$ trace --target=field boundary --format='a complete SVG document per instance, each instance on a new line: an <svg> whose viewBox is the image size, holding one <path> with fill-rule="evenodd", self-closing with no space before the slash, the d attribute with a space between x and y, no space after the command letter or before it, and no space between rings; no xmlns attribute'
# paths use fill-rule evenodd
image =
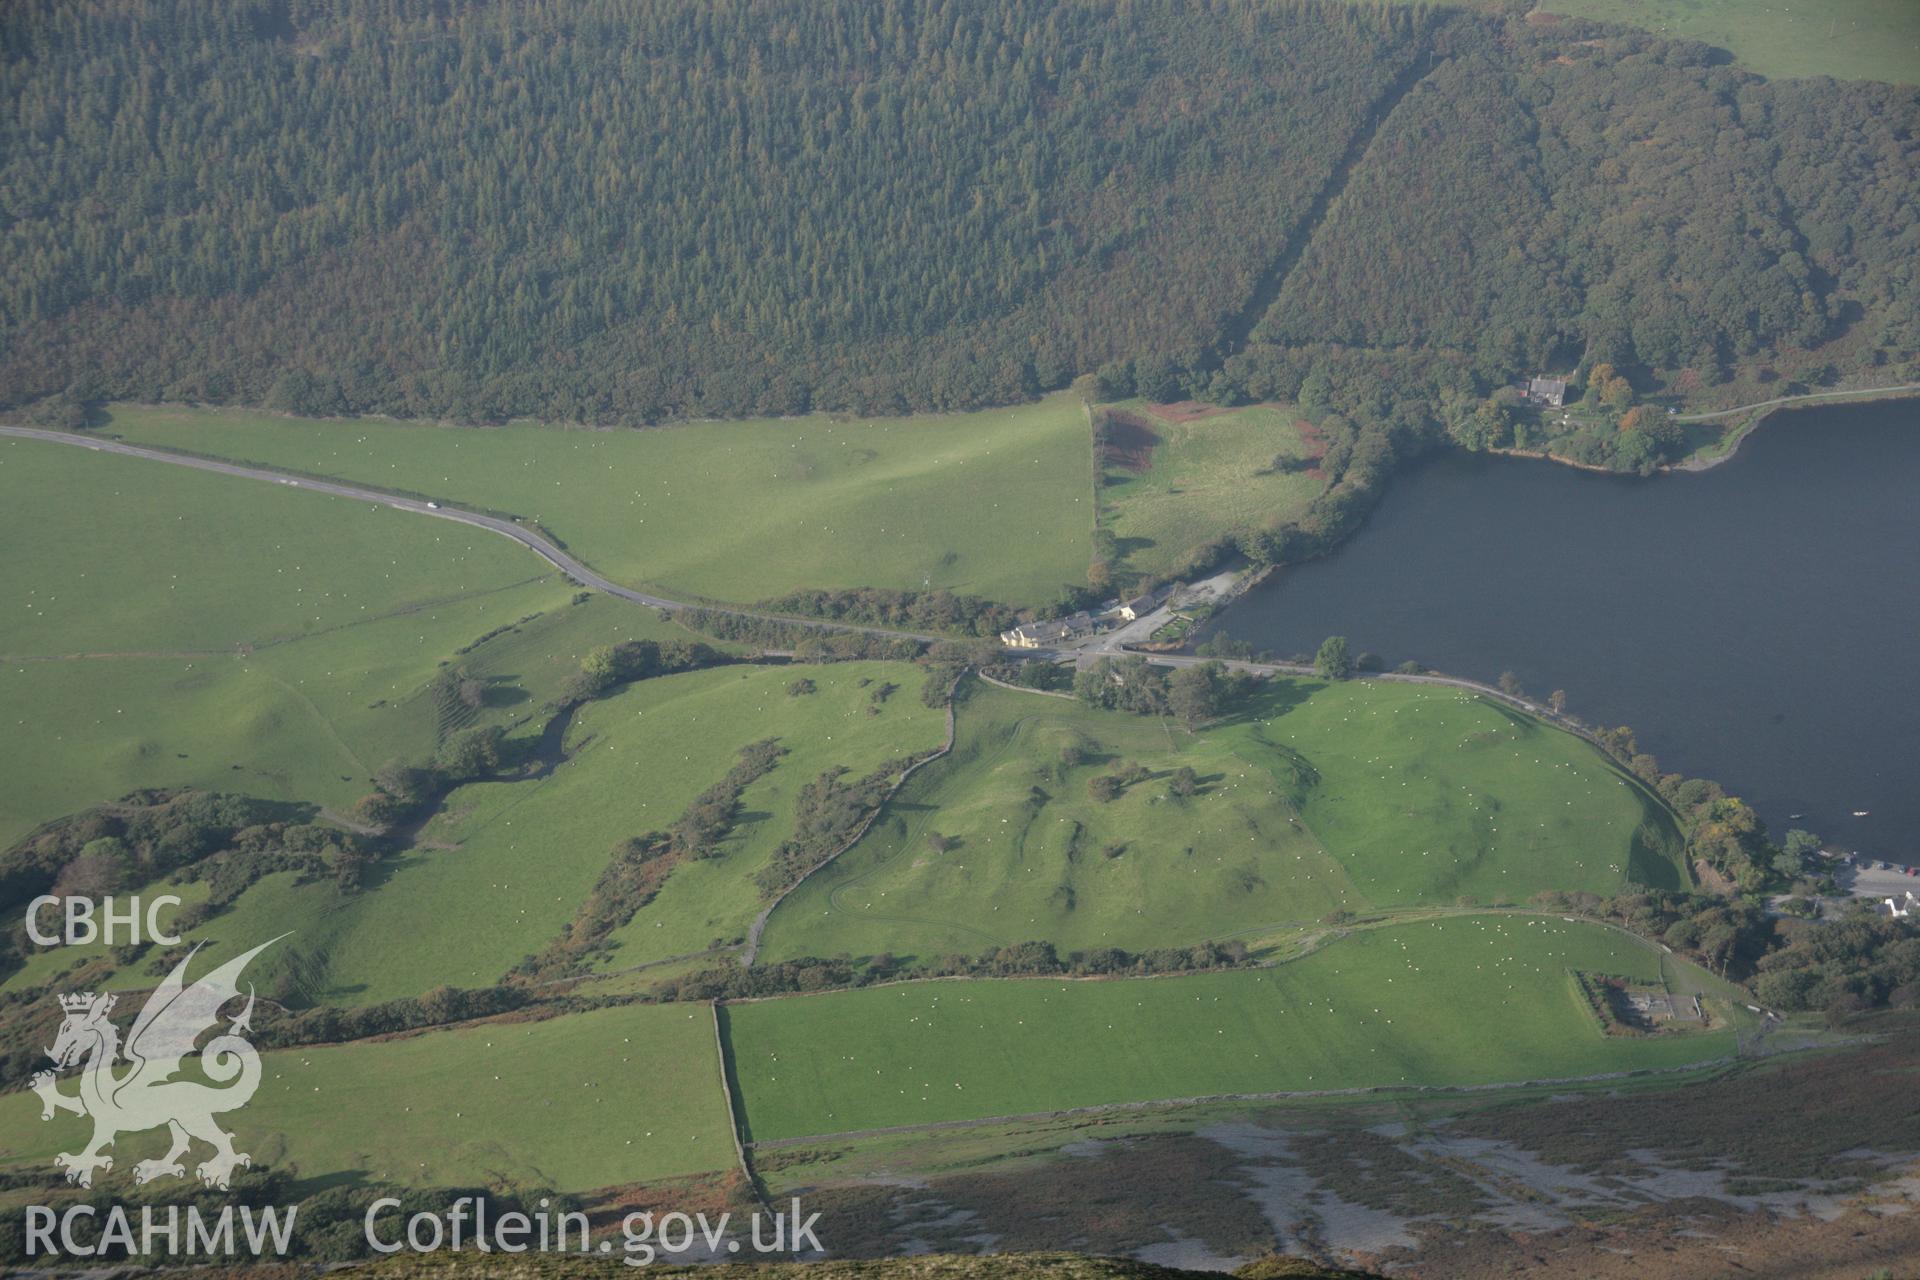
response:
<svg viewBox="0 0 1920 1280"><path fill-rule="evenodd" d="M722 1001L715 999L710 1004L716 1049L716 1063L721 1088L727 1111L730 1137L733 1143L739 1168L751 1193L763 1211L772 1215L773 1209L752 1167L747 1144L744 1140L740 1117L744 1100L736 1100L732 1079L730 1046L725 1031L725 1017Z"/></svg>
<svg viewBox="0 0 1920 1280"><path fill-rule="evenodd" d="M1613 932L1663 958L1662 981L1668 983L1663 962L1673 954L1663 944L1639 934L1619 922L1600 917L1540 907L1480 905L1469 907L1437 905L1378 913L1380 918L1334 927L1324 927L1297 951L1287 956L1209 968L1196 968L1149 972L1015 972L989 976L973 973L896 977L855 986L840 986L733 997L726 1002L732 1006L791 1000L801 1000L902 986L941 983L994 982L1103 983L1170 981L1224 973L1251 972L1276 968L1299 961L1357 934L1437 920L1469 918L1476 916L1533 917L1581 924ZM1287 921L1255 926L1213 939L1219 941L1293 927L1318 927L1313 921Z"/></svg>
<svg viewBox="0 0 1920 1280"><path fill-rule="evenodd" d="M1355 1086L1341 1089L1202 1095L1102 1104L1057 1110L808 1135L747 1143L752 1150L771 1150L825 1142L854 1140L1002 1124L1032 1123L1072 1117L1244 1102L1443 1095L1470 1096L1523 1089L1571 1087L1716 1071L1741 1064L1738 1053L1673 1067L1643 1068L1569 1077L1557 1077L1466 1085L1397 1085Z"/></svg>
<svg viewBox="0 0 1920 1280"><path fill-rule="evenodd" d="M964 670L948 691L946 710L946 738L937 751L907 766L893 781L887 792L846 841L783 890L757 916L750 928L741 959L741 968L751 968L757 956L764 930L775 909L815 874L858 844L907 780L922 767L950 754L955 742L955 696L960 680L966 678Z"/></svg>
<svg viewBox="0 0 1920 1280"><path fill-rule="evenodd" d="M581 985L600 980L629 976L653 969L694 960L709 956L720 957L738 949L739 943L731 945L664 957L625 967L581 974L571 974L542 980L531 985L535 987L554 987L570 984Z"/></svg>

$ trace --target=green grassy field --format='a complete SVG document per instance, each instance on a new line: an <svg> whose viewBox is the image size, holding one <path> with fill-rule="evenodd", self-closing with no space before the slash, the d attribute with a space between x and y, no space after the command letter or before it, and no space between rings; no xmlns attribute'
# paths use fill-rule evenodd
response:
<svg viewBox="0 0 1920 1280"><path fill-rule="evenodd" d="M734 1156L709 1007L688 1005L615 1007L541 1022L483 1024L387 1041L280 1051L264 1055L262 1082L251 1104L228 1118L240 1150L306 1180L387 1181L403 1185L503 1186L577 1191L731 1168ZM88 1134L87 1121L66 1114L42 1123L38 1098L18 1091L0 1098L0 1159L8 1167L50 1168L55 1152L78 1150ZM164 1128L118 1139L112 1179L126 1178L136 1161L165 1151Z"/></svg>
<svg viewBox="0 0 1920 1280"><path fill-rule="evenodd" d="M194 933L229 954L291 930L294 936L258 963L263 991L295 956L315 1002L355 1005L420 994L438 985L487 986L557 937L593 887L619 840L671 825L692 798L727 772L739 747L771 735L793 752L743 796L744 821L718 858L677 866L660 896L617 936L607 967L630 966L705 948L714 937L739 937L761 905L751 877L792 826L795 792L832 762L862 773L942 740L945 716L918 701L916 669L899 664L849 663L808 670L818 692L790 698L790 667L727 667L651 680L581 710L568 731L568 759L543 778L470 784L452 794L412 851L391 862L369 890L343 898L330 882L298 882L290 872L266 877ZM876 716L867 714L875 687L889 680L902 686Z"/></svg>
<svg viewBox="0 0 1920 1280"><path fill-rule="evenodd" d="M1016 603L1034 603L1085 577L1092 520L1091 451L1079 398L1062 393L1031 405L959 415L847 422L822 417L613 431L571 430L530 424L484 429L366 421L296 420L246 412L121 408L104 430L116 436L432 495L529 517L565 540L572 552L611 578L676 594L750 603L802 588L937 586Z"/></svg>
<svg viewBox="0 0 1920 1280"><path fill-rule="evenodd" d="M1557 16L1582 18L1639 28L1670 39L1700 41L1728 51L1740 66L1771 78L1829 76L1841 79L1867 79L1909 85L1920 84L1920 7L1907 0L1833 0L1795 5L1778 0L1540 0L1528 17L1532 22L1551 21Z"/></svg>
<svg viewBox="0 0 1920 1280"><path fill-rule="evenodd" d="M1478 915L1357 933L1277 968L1176 978L1090 981L975 980L914 983L729 1006L733 1064L753 1141L1130 1102L1229 1094L1408 1085L1467 1085L1673 1066L1721 1056L1733 1050L1731 1032L1610 1039L1578 1001L1568 970L1594 970L1658 981L1661 954L1650 945L1599 925L1564 923L1553 917Z"/></svg>
<svg viewBox="0 0 1920 1280"><path fill-rule="evenodd" d="M0 690L16 724L0 749L13 785L0 798L0 841L11 839L40 822L147 786L195 787L326 805L343 812L370 789L370 773L388 760L429 758L447 733L487 724L530 730L588 648L620 639L688 635L644 609L599 596L574 604L571 588L556 578L545 579L238 655L121 657L0 664ZM487 682L489 702L476 710L441 704L433 683L449 665Z"/></svg>
<svg viewBox="0 0 1920 1280"><path fill-rule="evenodd" d="M510 724L534 714L591 645L634 635L684 634L646 610L603 598L572 606L573 588L505 538L341 499L46 444L0 441L0 537L14 554L0 559L4 597L27 604L0 619L0 698L7 732L0 736L0 845L49 819L147 786L192 786L345 807L369 790L368 775L387 759L429 756L446 728L491 722ZM450 727L429 691L444 662L466 667L490 683L489 704Z"/></svg>
<svg viewBox="0 0 1920 1280"><path fill-rule="evenodd" d="M1540 7L1549 12L1635 26L1669 37L1698 40L1729 50L1740 65L1770 77L1828 76L1920 85L1920 6L1909 0L1827 0L1823 3L1793 5L1777 0L1546 0Z"/></svg>
<svg viewBox="0 0 1920 1280"><path fill-rule="evenodd" d="M1108 463L1101 495L1102 523L1118 537L1125 568L1156 575L1174 570L1193 549L1228 533L1296 515L1325 488L1324 481L1304 471L1274 470L1276 457L1306 458L1312 453L1295 424L1296 415L1288 406L1257 406L1192 416L1134 400L1114 407L1159 437L1143 470ZM1127 434L1144 445L1146 440L1136 431Z"/></svg>
<svg viewBox="0 0 1920 1280"><path fill-rule="evenodd" d="M795 699L782 691L796 673L773 668L756 704L765 707L764 734L777 734L788 751L774 770L748 787L741 797L741 818L716 857L681 863L656 898L610 938L615 950L601 965L613 969L699 951L714 942L740 943L763 905L751 879L793 831L799 790L829 768L842 765L856 778L894 761L936 748L944 738L944 712L924 707L918 696L920 672L900 665L859 663L810 668L805 672L818 691ZM866 712L882 685L898 683L876 717Z"/></svg>
<svg viewBox="0 0 1920 1280"><path fill-rule="evenodd" d="M477 529L339 498L35 441L0 439L0 536L9 553L0 559L0 592L11 606L0 619L0 654L57 655L98 652L228 651L333 631L389 615L543 576L548 567L502 537Z"/></svg>
<svg viewBox="0 0 1920 1280"><path fill-rule="evenodd" d="M866 839L788 898L773 915L764 939L767 959L842 954L943 955L1040 938L1067 951L1112 945L1132 950L1216 940L1319 918L1333 910L1526 901L1544 888L1615 892L1630 882L1679 885L1679 837L1665 811L1589 744L1459 690L1383 682L1277 681L1244 717L1195 735L1161 722L986 687L977 689L959 711L955 753L917 773ZM1134 762L1154 775L1109 803L1091 799L1088 780ZM1170 794L1167 774L1193 767L1203 789L1186 800ZM942 854L929 841L936 831L955 843ZM1069 747L1085 760L1064 764Z"/></svg>
<svg viewBox="0 0 1920 1280"><path fill-rule="evenodd" d="M118 966L105 943L97 941L40 949L27 945L23 965L0 983L0 991L110 990L151 989L160 976L148 971L145 961L134 965ZM179 898L179 905L158 905L155 910L163 931L177 934L176 919L180 911L207 898L210 887L203 883L173 884L157 883L144 890L148 898L169 895ZM50 924L54 915L50 909L44 919Z"/></svg>

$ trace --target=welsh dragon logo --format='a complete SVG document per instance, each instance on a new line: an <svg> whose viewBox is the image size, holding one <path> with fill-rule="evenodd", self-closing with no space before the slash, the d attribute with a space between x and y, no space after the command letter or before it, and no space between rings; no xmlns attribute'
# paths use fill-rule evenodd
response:
<svg viewBox="0 0 1920 1280"><path fill-rule="evenodd" d="M57 1154L55 1163L72 1183L90 1187L95 1171L112 1169L112 1157L102 1153L121 1134L167 1126L172 1144L163 1158L138 1161L133 1171L137 1184L186 1174L181 1160L195 1139L213 1146L214 1154L196 1168L200 1181L225 1191L235 1169L251 1163L213 1117L243 1107L258 1089L261 1073L259 1053L241 1033L249 1031L255 996L249 984L246 1005L224 1031L198 1050L200 1073L213 1083L178 1078L202 1033L218 1024L221 1007L239 995L238 979L245 966L272 941L244 953L188 986L184 977L193 952L178 964L147 1000L122 1046L119 1031L108 1019L116 998L111 994L75 993L58 997L66 1018L48 1055L60 1070L82 1063L77 1096L58 1092L55 1070L36 1073L31 1086L43 1102L42 1120L50 1120L60 1110L92 1118L93 1137L82 1152Z"/></svg>

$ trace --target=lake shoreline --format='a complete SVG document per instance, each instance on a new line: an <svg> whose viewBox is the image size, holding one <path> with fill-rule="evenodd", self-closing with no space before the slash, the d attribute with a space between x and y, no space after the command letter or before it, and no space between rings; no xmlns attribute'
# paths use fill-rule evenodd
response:
<svg viewBox="0 0 1920 1280"><path fill-rule="evenodd" d="M1747 407L1753 416L1724 437L1715 452L1697 454L1678 464L1668 464L1659 469L1664 472L1701 473L1725 464L1736 456L1749 438L1761 425L1778 414L1798 412L1829 406L1838 407L1884 403L1920 397L1920 384L1904 384L1899 386L1820 394L1794 398L1783 403ZM1737 413L1741 410L1731 410L1724 413Z"/></svg>
<svg viewBox="0 0 1920 1280"><path fill-rule="evenodd" d="M1716 442L1676 463L1664 463L1653 469L1653 474L1692 474L1711 470L1735 458L1749 436L1775 414L1829 406L1840 407L1920 398L1920 382L1887 387L1814 393L1721 410L1679 415L1676 420L1682 423L1708 421L1722 417L1734 418L1745 412L1752 417ZM1577 470L1603 475L1636 476L1637 472L1620 470L1567 458L1545 449L1507 448L1484 449L1488 455L1546 461Z"/></svg>
<svg viewBox="0 0 1920 1280"><path fill-rule="evenodd" d="M1363 525L1326 556L1288 566L1194 631L1195 647L1224 631L1260 650L1308 654L1329 633L1380 655L1388 668L1406 659L1484 687L1509 668L1525 690L1568 689L1576 718L1591 724L1630 724L1666 770L1717 780L1755 805L1774 829L1804 825L1841 846L1904 856L1920 831L1920 809L1890 763L1920 751L1920 737L1894 711L1920 698L1920 677L1888 657L1909 651L1920 620L1920 597L1902 588L1920 562L1920 516L1909 496L1920 469L1919 399L1882 393L1871 399L1781 406L1825 416L1759 437L1741 452L1743 465L1696 484L1592 484L1567 467L1514 466L1501 454L1445 451L1398 477Z"/></svg>

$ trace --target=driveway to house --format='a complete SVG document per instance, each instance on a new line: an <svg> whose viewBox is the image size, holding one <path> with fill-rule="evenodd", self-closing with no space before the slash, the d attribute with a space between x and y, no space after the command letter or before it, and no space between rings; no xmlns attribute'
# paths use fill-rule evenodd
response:
<svg viewBox="0 0 1920 1280"><path fill-rule="evenodd" d="M1682 423L1711 421L1735 416L1758 410L1812 402L1853 397L1870 398L1920 392L1920 382L1885 387L1830 391L1780 397L1716 411L1677 415L1675 420Z"/></svg>
<svg viewBox="0 0 1920 1280"><path fill-rule="evenodd" d="M1875 869L1866 865L1836 873L1836 879L1843 887L1845 892L1854 897L1880 900L1889 897L1899 898L1906 892L1911 891L1920 894L1920 877L1908 876L1904 864L1889 864L1889 869Z"/></svg>
<svg viewBox="0 0 1920 1280"><path fill-rule="evenodd" d="M1116 655L1125 651L1127 646L1147 642L1153 632L1170 620L1173 612L1169 606L1163 606L1113 630L1093 637L1077 652Z"/></svg>
<svg viewBox="0 0 1920 1280"><path fill-rule="evenodd" d="M1092 636L1076 645L1062 647L1078 654L1118 655L1127 651L1129 646L1147 643L1153 633L1172 619L1178 606L1225 602L1233 599L1242 575L1238 570L1226 570L1194 583L1174 586L1162 607L1110 631Z"/></svg>

